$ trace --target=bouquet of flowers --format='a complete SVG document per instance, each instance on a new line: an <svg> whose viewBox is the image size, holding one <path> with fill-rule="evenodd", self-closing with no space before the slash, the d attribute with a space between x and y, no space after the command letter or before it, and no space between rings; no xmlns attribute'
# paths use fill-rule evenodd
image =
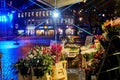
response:
<svg viewBox="0 0 120 80"><path fill-rule="evenodd" d="M106 22L104 22L103 26L102 24L102 29L109 34L111 34L108 36L112 37L114 35L119 35L120 29L120 18L116 18L118 19L110 20L106 20Z"/></svg>
<svg viewBox="0 0 120 80"><path fill-rule="evenodd" d="M110 20L106 20L106 22L104 22L103 26L102 24L102 28L103 30L107 29L109 31L116 31L120 30L120 18L116 18L118 19Z"/></svg>

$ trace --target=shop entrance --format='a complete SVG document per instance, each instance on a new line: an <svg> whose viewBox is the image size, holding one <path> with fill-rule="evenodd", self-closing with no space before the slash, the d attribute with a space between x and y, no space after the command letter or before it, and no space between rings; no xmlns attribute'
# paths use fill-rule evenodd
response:
<svg viewBox="0 0 120 80"><path fill-rule="evenodd" d="M27 26L26 33L26 35L30 36L34 36L35 34L35 26Z"/></svg>

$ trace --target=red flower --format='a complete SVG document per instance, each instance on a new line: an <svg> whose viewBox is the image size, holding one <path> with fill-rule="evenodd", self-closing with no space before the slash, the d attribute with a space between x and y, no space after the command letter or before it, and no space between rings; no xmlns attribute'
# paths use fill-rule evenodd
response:
<svg viewBox="0 0 120 80"><path fill-rule="evenodd" d="M60 60L62 53L62 48L61 44L53 43L51 46L51 55L54 55L55 57L55 62L58 62Z"/></svg>

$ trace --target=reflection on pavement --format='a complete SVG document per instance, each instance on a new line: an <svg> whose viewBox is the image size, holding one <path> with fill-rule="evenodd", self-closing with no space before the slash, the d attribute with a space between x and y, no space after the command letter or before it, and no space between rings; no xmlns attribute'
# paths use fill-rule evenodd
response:
<svg viewBox="0 0 120 80"><path fill-rule="evenodd" d="M0 73L0 80L11 80L11 79L18 80L17 71L13 66L14 63L17 62L18 59L25 56L30 50L30 49L36 45L49 45L50 41L51 40L46 40L42 39L44 40L22 40L18 41L19 43L19 45L14 45L15 41L0 41L0 52L2 55L1 64L2 62L2 72L3 76L1 77L1 75ZM1 78L2 78L4 78L2 79Z"/></svg>

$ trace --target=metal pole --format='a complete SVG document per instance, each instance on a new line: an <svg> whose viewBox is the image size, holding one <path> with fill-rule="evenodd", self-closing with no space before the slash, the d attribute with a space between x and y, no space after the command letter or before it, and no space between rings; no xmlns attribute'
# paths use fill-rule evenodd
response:
<svg viewBox="0 0 120 80"><path fill-rule="evenodd" d="M55 40L57 43L57 27L56 18L54 18L54 22L55 34Z"/></svg>

